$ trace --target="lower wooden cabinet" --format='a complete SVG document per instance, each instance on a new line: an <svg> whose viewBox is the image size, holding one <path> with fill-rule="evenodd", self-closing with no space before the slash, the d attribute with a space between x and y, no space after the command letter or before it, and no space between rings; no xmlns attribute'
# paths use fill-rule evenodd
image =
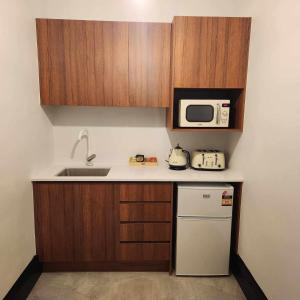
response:
<svg viewBox="0 0 300 300"><path fill-rule="evenodd" d="M41 261L46 262L56 261L71 262L75 260L75 249L80 245L76 245L75 236L75 194L76 196L75 186L66 184L57 183L42 183L40 184L34 184L35 219L36 243L37 253Z"/></svg>
<svg viewBox="0 0 300 300"><path fill-rule="evenodd" d="M34 192L36 247L40 261L44 263L44 268L53 271L85 270L168 270L171 258L172 206L173 185L169 183L110 183L88 182L35 182L33 186Z"/></svg>
<svg viewBox="0 0 300 300"><path fill-rule="evenodd" d="M116 209L113 194L113 184L77 183L36 183L34 186L37 253L42 261L47 262L98 261L107 261L115 259L115 242L116 220L114 216Z"/></svg>

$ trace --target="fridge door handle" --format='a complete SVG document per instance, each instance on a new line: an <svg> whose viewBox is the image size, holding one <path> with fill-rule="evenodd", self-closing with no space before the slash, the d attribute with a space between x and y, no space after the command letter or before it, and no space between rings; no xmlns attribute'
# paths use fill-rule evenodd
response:
<svg viewBox="0 0 300 300"><path fill-rule="evenodd" d="M232 217L231 216L219 217L215 217L199 216L177 216L178 219L182 219L195 220L210 220L208 219L217 220L225 220L232 219Z"/></svg>

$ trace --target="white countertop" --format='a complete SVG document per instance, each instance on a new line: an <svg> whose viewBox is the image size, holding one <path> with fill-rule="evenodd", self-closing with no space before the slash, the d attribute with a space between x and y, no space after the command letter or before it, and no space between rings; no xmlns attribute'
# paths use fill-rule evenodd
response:
<svg viewBox="0 0 300 300"><path fill-rule="evenodd" d="M155 167L150 167L140 166L134 167L126 165L111 165L96 164L92 167L87 167L83 164L56 164L32 176L31 181L70 181L74 182L87 181L103 182L116 181L148 181L171 182L243 182L243 177L240 172L230 169L219 171L199 171L191 169L181 171L169 170L167 164L161 164ZM107 176L78 176L74 177L56 176L59 172L66 168L111 168Z"/></svg>

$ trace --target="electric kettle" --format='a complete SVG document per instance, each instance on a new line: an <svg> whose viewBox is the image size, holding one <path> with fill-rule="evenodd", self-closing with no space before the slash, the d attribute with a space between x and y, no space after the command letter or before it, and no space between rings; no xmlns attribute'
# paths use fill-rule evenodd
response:
<svg viewBox="0 0 300 300"><path fill-rule="evenodd" d="M184 170L189 167L190 155L188 151L184 150L177 144L178 145L174 148L170 150L169 161L168 159L169 167L170 169L175 170Z"/></svg>

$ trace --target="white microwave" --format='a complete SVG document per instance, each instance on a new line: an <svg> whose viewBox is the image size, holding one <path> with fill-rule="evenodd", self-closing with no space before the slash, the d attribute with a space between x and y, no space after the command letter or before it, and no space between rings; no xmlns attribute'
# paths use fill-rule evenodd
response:
<svg viewBox="0 0 300 300"><path fill-rule="evenodd" d="M180 99L179 102L179 127L229 127L230 104L230 100L216 99Z"/></svg>

